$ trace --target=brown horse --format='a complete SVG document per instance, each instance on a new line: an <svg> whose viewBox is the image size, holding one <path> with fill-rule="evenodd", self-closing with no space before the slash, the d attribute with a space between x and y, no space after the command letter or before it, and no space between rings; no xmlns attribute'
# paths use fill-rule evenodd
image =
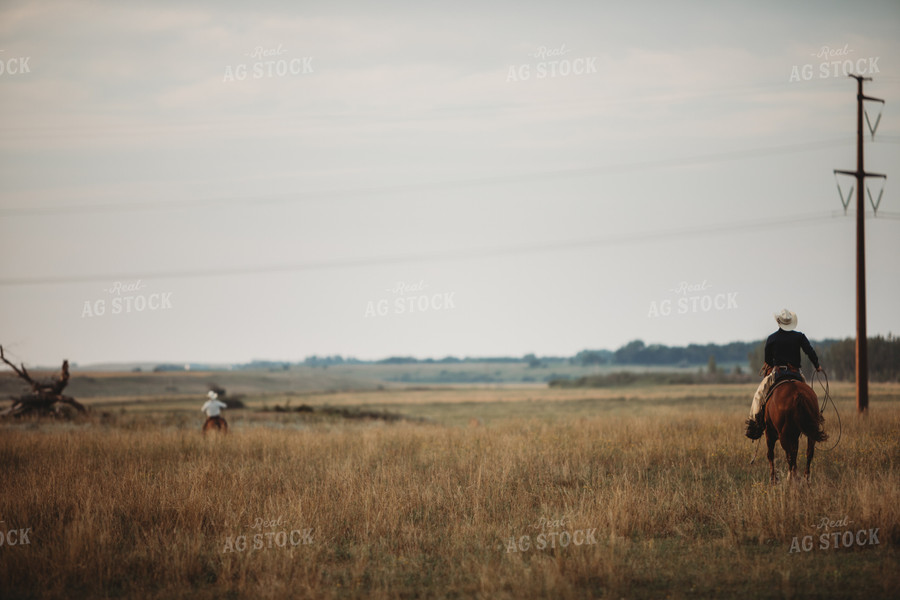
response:
<svg viewBox="0 0 900 600"><path fill-rule="evenodd" d="M776 478L774 463L774 449L776 441L780 440L785 453L789 467L789 479L793 479L796 474L797 458L800 434L805 434L808 440L807 449L806 478L809 479L811 463L813 459L815 443L825 441L828 437L822 427L824 419L819 410L818 400L813 389L803 381L789 380L778 384L773 388L765 409L766 435L768 450L767 456L770 466L771 481L775 484Z"/></svg>
<svg viewBox="0 0 900 600"><path fill-rule="evenodd" d="M213 417L208 417L203 426L202 431L205 437L207 431L212 430L224 433L228 433L228 425L224 418L220 416L211 416Z"/></svg>

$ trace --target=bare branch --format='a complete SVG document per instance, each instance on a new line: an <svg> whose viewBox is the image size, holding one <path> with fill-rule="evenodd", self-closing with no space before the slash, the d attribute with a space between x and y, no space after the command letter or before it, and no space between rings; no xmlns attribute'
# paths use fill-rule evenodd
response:
<svg viewBox="0 0 900 600"><path fill-rule="evenodd" d="M60 395L67 384L69 379L69 371L68 360L63 360L62 371L60 375L52 386L51 393L56 395Z"/></svg>
<svg viewBox="0 0 900 600"><path fill-rule="evenodd" d="M4 355L2 345L0 345L0 358L16 372L19 377L24 379L33 386L37 384L31 379L31 378L24 366L24 362L22 365L21 370L14 364L7 359Z"/></svg>
<svg viewBox="0 0 900 600"><path fill-rule="evenodd" d="M81 404L71 397L67 396L59 396L58 401L72 406L80 412L86 412L85 406Z"/></svg>

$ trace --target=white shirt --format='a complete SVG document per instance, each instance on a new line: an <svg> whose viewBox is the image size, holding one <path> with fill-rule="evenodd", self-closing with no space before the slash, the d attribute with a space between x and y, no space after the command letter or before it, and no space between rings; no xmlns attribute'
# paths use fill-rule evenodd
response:
<svg viewBox="0 0 900 600"><path fill-rule="evenodd" d="M207 416L210 417L218 416L220 413L220 409L226 408L228 406L226 404L217 400L211 399L206 401L200 411L206 412Z"/></svg>

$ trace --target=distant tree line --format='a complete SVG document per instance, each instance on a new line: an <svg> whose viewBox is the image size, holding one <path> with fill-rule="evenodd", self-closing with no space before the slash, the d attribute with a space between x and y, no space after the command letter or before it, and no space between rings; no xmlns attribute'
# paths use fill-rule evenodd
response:
<svg viewBox="0 0 900 600"><path fill-rule="evenodd" d="M875 382L900 381L900 338L888 334L888 337L878 336L868 338L868 366L869 380ZM820 359L830 378L840 380L855 381L855 338L848 338L831 344Z"/></svg>
<svg viewBox="0 0 900 600"><path fill-rule="evenodd" d="M673 366L692 366L708 364L712 356L716 363L735 363L744 362L755 347L760 342L734 342L722 345L716 344L690 344L686 346L668 346L660 344L646 345L642 340L633 340L607 356L608 360L605 364L616 365ZM598 357L588 355L586 358L598 359ZM574 358L578 359L581 353Z"/></svg>
<svg viewBox="0 0 900 600"><path fill-rule="evenodd" d="M346 364L376 364L393 365L416 364L505 363L525 363L531 368L546 368L553 364L566 363L582 366L630 366L706 367L706 373L715 373L718 365L728 364L733 365L748 364L750 374L756 374L764 362L764 340L723 344L690 344L686 346L647 345L641 340L634 340L613 351L603 349L595 350L584 349L572 357L540 356L530 353L520 357L469 357L461 358L450 356L439 359L420 359L410 356L394 356L375 361L365 361L339 356L310 356L303 361L302 365L319 367ZM844 340L828 339L811 342L831 380L855 380L855 343L853 337ZM900 381L900 339L890 335L869 338L868 347L870 380L875 381ZM804 372L808 379L814 369L804 355L802 362ZM252 366L283 366L283 363L265 363L256 360ZM740 375L742 371L738 365L734 373Z"/></svg>
<svg viewBox="0 0 900 600"><path fill-rule="evenodd" d="M339 355L325 356L312 355L305 359L302 364L306 366L318 367L348 364L364 364L366 361L361 361L354 358L345 358Z"/></svg>
<svg viewBox="0 0 900 600"><path fill-rule="evenodd" d="M410 356L393 356L383 359L371 361L360 360L355 358L345 358L339 355L329 356L322 356L312 355L301 362L305 366L312 366L316 367L349 364L382 364L389 365L412 364L445 364L468 363L516 363L523 362L523 357L469 357L461 358L450 356L439 359L428 358L420 359Z"/></svg>

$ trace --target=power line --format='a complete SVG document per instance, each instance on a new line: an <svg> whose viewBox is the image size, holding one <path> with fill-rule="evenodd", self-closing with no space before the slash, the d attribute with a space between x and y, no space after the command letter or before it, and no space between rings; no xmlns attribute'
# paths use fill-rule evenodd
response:
<svg viewBox="0 0 900 600"><path fill-rule="evenodd" d="M538 171L501 176L363 188L283 194L248 198L212 198L176 201L165 201L153 200L126 204L118 203L106 203L34 207L0 208L0 217L15 217L32 215L75 214L146 211L151 210L179 210L187 208L214 207L267 204L283 204L324 200L344 200L361 196L428 191L438 189L452 189L521 183L634 172L675 167L681 167L800 152L845 144L851 140L841 137L826 140L681 157L580 168Z"/></svg>
<svg viewBox="0 0 900 600"><path fill-rule="evenodd" d="M491 258L644 242L652 242L689 236L713 235L762 229L772 229L828 221L843 215L830 212L816 213L702 226L643 232L577 240L476 248L460 250L443 250L402 255L317 261L276 265L266 265L212 269L167 270L152 272L124 272L97 274L33 277L16 277L0 279L0 286L13 286L97 282L133 279L199 278L238 275L248 275L364 267L434 261L453 261Z"/></svg>

